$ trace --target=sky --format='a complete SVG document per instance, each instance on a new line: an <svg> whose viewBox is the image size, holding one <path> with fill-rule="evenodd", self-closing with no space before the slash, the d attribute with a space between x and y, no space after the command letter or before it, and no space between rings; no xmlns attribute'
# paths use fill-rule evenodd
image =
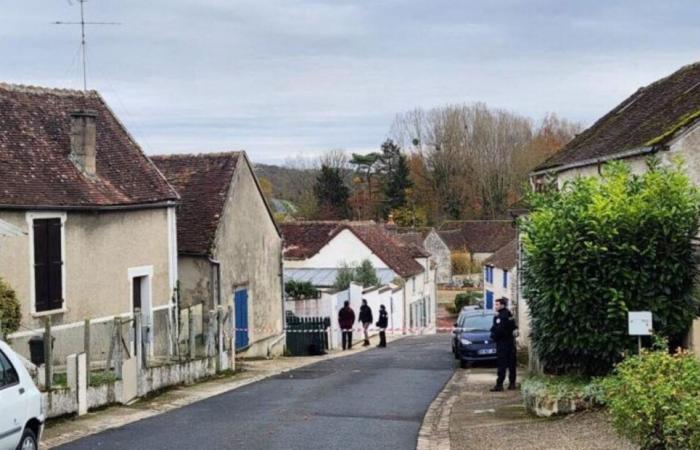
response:
<svg viewBox="0 0 700 450"><path fill-rule="evenodd" d="M328 149L341 148L351 152L374 151L388 137L395 114L449 104L480 102L532 118L535 123L550 112L588 126L638 88L700 59L699 1L432 0L188 0L90 0L85 3L86 21L116 22L120 25L87 25L87 88L98 90L147 154L246 150L254 163L279 163L299 157L313 157ZM0 0L0 82L81 89L80 26L52 24L56 22L80 20L80 6L77 0Z"/></svg>

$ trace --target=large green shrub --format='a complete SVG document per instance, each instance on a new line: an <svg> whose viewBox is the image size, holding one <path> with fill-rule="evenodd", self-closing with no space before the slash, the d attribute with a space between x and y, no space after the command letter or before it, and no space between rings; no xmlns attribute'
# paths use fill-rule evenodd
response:
<svg viewBox="0 0 700 450"><path fill-rule="evenodd" d="M640 446L644 450L673 450L700 449L700 363L693 355L686 353L671 355L664 351L643 352L640 356L629 357L617 366L613 374L602 381L603 395L615 429L621 434Z"/></svg>
<svg viewBox="0 0 700 450"><path fill-rule="evenodd" d="M297 299L305 299L318 298L320 292L315 288L311 282L300 282L293 280L291 280L285 283L285 292L290 298Z"/></svg>
<svg viewBox="0 0 700 450"><path fill-rule="evenodd" d="M348 288L351 282L355 282L362 285L364 287L379 286L379 279L376 273L376 270L369 259L364 259L357 268L344 263L338 270L334 284L334 287L339 290L344 290Z"/></svg>
<svg viewBox="0 0 700 450"><path fill-rule="evenodd" d="M21 316L20 305L15 292L4 280L0 279L0 324L2 333L5 335L12 333L18 330L21 322Z"/></svg>
<svg viewBox="0 0 700 450"><path fill-rule="evenodd" d="M461 311L464 306L477 305L481 301L483 297L483 293L471 291L472 292L463 292L459 293L455 296L454 303L454 308L457 313Z"/></svg>
<svg viewBox="0 0 700 450"><path fill-rule="evenodd" d="M686 332L696 312L696 303L692 294L696 265L690 241L697 234L700 211L700 195L678 164L662 168L656 160L650 160L648 171L640 176L633 175L628 166L618 162L604 167L602 177L582 177L566 183L561 190L532 195L530 201L532 212L521 224L524 235L525 264L523 274L525 293L530 308L533 346L546 372L565 373L606 374L620 360L624 351L634 346L635 340L627 335L627 312L631 310L652 310L655 331L677 342Z"/></svg>

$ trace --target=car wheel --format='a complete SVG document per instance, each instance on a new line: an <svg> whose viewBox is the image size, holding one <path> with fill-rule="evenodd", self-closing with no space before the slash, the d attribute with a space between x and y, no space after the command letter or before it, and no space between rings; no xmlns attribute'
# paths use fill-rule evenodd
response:
<svg viewBox="0 0 700 450"><path fill-rule="evenodd" d="M35 434L31 429L25 428L24 433L23 431L22 437L18 446L16 450L37 450L38 447Z"/></svg>
<svg viewBox="0 0 700 450"><path fill-rule="evenodd" d="M471 367L471 363L468 361L461 360L460 363L460 367L463 369L467 369Z"/></svg>

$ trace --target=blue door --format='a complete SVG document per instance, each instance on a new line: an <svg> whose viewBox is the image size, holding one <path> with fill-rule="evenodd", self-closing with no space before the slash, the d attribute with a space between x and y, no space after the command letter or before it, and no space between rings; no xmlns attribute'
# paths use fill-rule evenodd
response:
<svg viewBox="0 0 700 450"><path fill-rule="evenodd" d="M249 343L248 320L248 302L247 289L236 290L234 295L235 307L235 328L236 326L235 343L236 349L240 349L246 347Z"/></svg>
<svg viewBox="0 0 700 450"><path fill-rule="evenodd" d="M488 290L486 292L486 296L485 309L488 310L492 310L494 306L493 303L493 292L492 292Z"/></svg>

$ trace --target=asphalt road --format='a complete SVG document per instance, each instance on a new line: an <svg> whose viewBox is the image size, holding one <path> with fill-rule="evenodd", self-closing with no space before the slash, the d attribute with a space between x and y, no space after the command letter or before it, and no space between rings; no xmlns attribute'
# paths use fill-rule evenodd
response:
<svg viewBox="0 0 700 450"><path fill-rule="evenodd" d="M414 449L423 417L430 404L453 373L454 361L450 349L449 335L408 337L394 342L386 349L374 349L351 356L325 361L258 382L160 415L78 440L60 447L64 449L272 449Z"/></svg>

